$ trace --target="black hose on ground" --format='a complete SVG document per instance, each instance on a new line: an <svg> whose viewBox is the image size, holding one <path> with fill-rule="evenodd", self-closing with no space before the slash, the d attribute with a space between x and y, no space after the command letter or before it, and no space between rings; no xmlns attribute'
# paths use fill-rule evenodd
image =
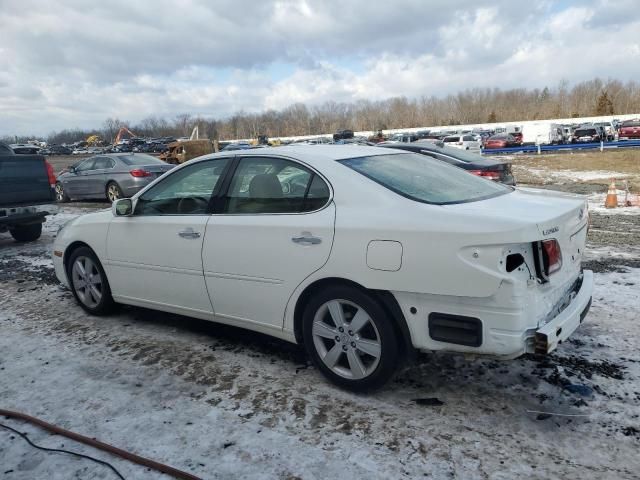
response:
<svg viewBox="0 0 640 480"><path fill-rule="evenodd" d="M55 434L60 435L120 457L137 464L166 474L181 480L203 480L196 476L150 459L145 458L110 445L74 432L67 430L34 417L18 412L0 409L0 416L22 420L38 426Z"/></svg>

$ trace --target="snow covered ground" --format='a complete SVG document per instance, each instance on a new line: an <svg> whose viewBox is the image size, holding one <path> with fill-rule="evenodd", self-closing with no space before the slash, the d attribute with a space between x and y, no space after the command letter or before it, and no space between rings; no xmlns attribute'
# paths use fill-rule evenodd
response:
<svg viewBox="0 0 640 480"><path fill-rule="evenodd" d="M385 389L369 397L347 393L327 384L298 347L254 333L145 309L123 308L118 314L102 318L88 317L56 282L48 257L56 227L81 211L70 206L46 225L42 239L29 245L16 245L8 235L0 235L0 408L20 411L208 479L441 478L481 479L546 478L638 478L640 470L640 329L638 320L640 281L638 244L592 245L587 254L587 265L597 271L592 311L572 339L543 361L528 357L506 362L447 355L424 355ZM86 460L34 450L18 437L0 428L0 475L4 479L113 479L113 471ZM13 419L0 419L4 423L25 432L38 444L86 453L112 463L128 479L169 478ZM424 405L418 399L439 399L444 405Z"/></svg>

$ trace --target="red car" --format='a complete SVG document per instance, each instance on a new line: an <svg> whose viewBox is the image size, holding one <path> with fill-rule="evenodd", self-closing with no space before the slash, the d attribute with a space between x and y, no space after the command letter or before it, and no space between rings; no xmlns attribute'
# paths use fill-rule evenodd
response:
<svg viewBox="0 0 640 480"><path fill-rule="evenodd" d="M640 120L630 120L622 123L619 128L619 140L634 139L640 139Z"/></svg>
<svg viewBox="0 0 640 480"><path fill-rule="evenodd" d="M515 137L509 134L499 134L488 138L484 144L484 149L495 149L513 147L518 146L519 144Z"/></svg>

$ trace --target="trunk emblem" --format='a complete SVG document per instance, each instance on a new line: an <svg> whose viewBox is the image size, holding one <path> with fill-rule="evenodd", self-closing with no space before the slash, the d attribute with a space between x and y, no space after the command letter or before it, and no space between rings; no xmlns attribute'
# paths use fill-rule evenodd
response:
<svg viewBox="0 0 640 480"><path fill-rule="evenodd" d="M555 226L542 232L544 236L550 235L559 231L559 227L557 226Z"/></svg>

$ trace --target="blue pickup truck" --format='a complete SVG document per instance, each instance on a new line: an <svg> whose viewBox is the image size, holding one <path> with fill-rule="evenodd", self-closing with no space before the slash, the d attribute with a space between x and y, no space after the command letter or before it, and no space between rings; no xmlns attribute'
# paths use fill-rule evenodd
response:
<svg viewBox="0 0 640 480"><path fill-rule="evenodd" d="M18 155L14 153L13 149L0 141L0 233L9 232L16 241L21 242L34 241L40 237L46 216L58 212L55 203L55 175L52 167L42 155Z"/></svg>

